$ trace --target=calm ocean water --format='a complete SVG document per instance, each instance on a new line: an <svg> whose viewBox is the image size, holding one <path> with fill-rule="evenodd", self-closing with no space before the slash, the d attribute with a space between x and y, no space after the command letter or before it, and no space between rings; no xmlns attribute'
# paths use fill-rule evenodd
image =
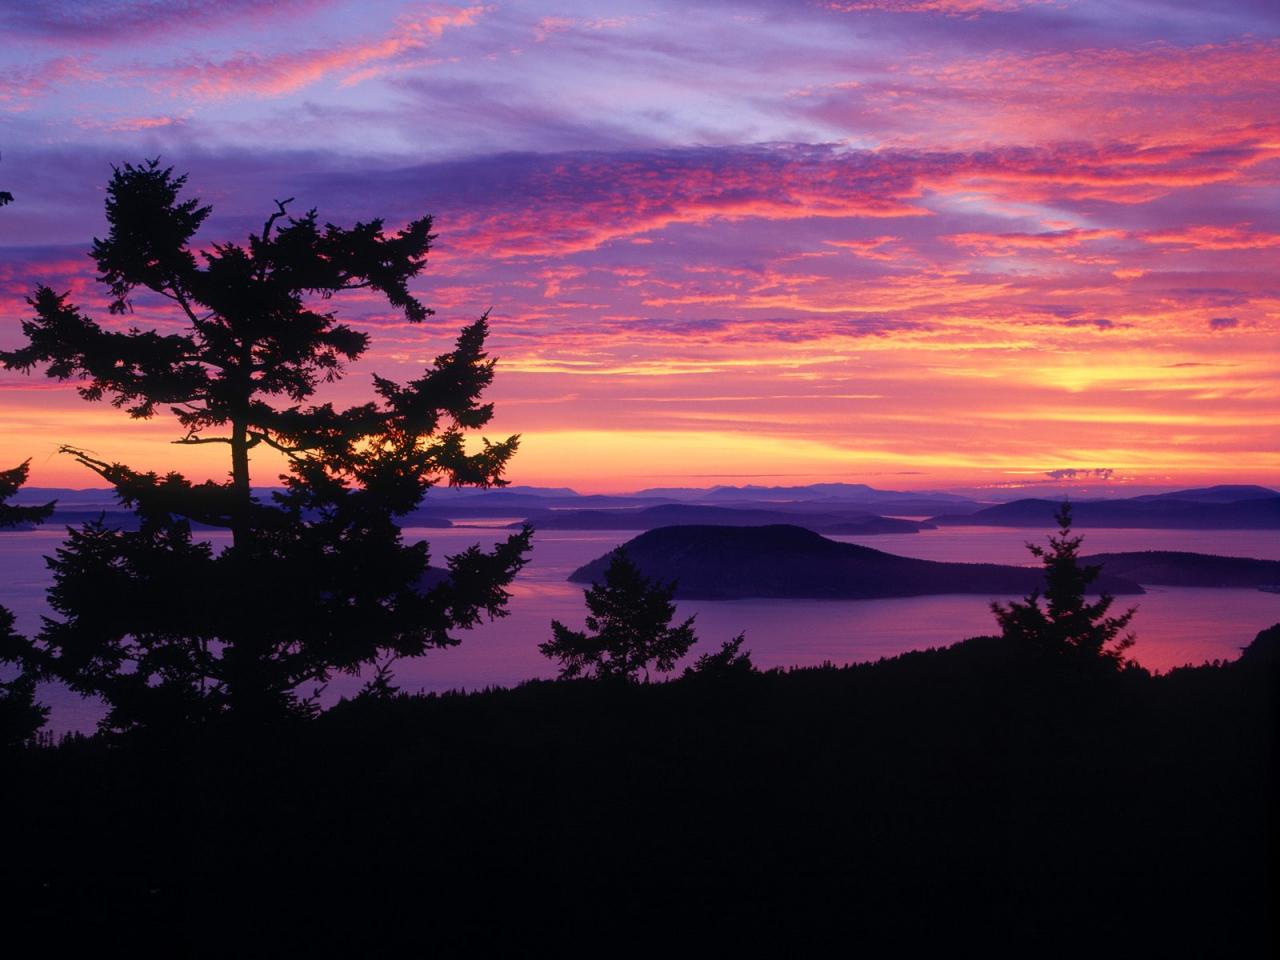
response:
<svg viewBox="0 0 1280 960"><path fill-rule="evenodd" d="M983 596L949 596L859 601L759 600L681 602L680 616L695 614L700 649L709 649L743 630L754 661L761 667L858 662L949 643L993 630L994 622ZM510 615L461 634L461 645L397 665L397 684L406 691L440 691L515 684L524 679L555 674L535 646L547 637L552 618L580 627L584 614L581 587L565 581L571 570L636 535L634 531L550 531L536 535L531 559L511 589ZM1233 659L1260 629L1280 621L1280 596L1259 591L1147 587L1147 595L1127 599L1139 609L1132 626L1138 637L1132 655L1150 669L1159 670L1216 659ZM860 538L855 541L892 553L934 560L1032 564L1024 542L1045 540L1037 531L1001 528L959 527L909 534ZM19 630L38 631L49 576L41 557L52 554L63 536L60 528L0 534L0 602L16 614ZM1154 549L1176 549L1280 560L1280 538L1275 532L1127 530L1085 530L1084 552ZM507 532L489 527L456 527L448 530L408 529L407 538L429 540L436 563L471 544L490 545ZM90 730L100 713L99 706L50 685L41 692L52 708L51 729ZM325 692L327 701L355 691L361 684L356 678L337 678ZM211 534L211 542L225 542L226 534ZM1114 609L1124 609L1126 598L1120 598Z"/></svg>

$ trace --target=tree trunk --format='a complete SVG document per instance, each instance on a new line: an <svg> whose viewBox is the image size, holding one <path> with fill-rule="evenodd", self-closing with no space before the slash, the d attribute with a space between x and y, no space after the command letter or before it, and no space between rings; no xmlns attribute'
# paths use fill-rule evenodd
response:
<svg viewBox="0 0 1280 960"><path fill-rule="evenodd" d="M232 422L231 440L233 489L235 501L233 507L232 525L233 545L237 547L245 545L249 534L249 513L251 501L247 427L244 421L238 420Z"/></svg>

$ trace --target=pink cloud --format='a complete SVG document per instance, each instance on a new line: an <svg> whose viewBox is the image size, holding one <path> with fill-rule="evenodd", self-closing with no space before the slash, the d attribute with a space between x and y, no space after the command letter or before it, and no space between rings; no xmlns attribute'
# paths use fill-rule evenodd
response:
<svg viewBox="0 0 1280 960"><path fill-rule="evenodd" d="M1232 226L1196 225L1143 232L1139 238L1147 244L1167 245L1189 250L1232 251L1263 249L1280 247L1280 233L1259 232L1248 229L1248 223Z"/></svg>
<svg viewBox="0 0 1280 960"><path fill-rule="evenodd" d="M30 66L0 70L0 110L21 111L29 108L32 101L46 95L59 86L69 83L95 82L101 79L101 75L90 67L84 57L66 56Z"/></svg>
<svg viewBox="0 0 1280 960"><path fill-rule="evenodd" d="M1109 229L1069 229L1042 233L1012 233L992 234L975 232L947 235L943 239L955 245L989 255L1008 255L1017 251L1058 250L1077 247L1088 241L1122 238L1126 235L1124 231Z"/></svg>
<svg viewBox="0 0 1280 960"><path fill-rule="evenodd" d="M829 0L822 5L831 10L842 13L877 12L904 13L938 13L951 16L968 16L984 13L1009 12L1028 7L1046 4L1052 0Z"/></svg>
<svg viewBox="0 0 1280 960"><path fill-rule="evenodd" d="M734 148L604 155L568 154L555 158L525 160L503 173L502 201L475 200L485 195L469 189L470 203L456 208L445 191L438 212L450 228L442 243L457 253L502 257L567 255L598 249L614 241L643 239L678 226L757 221L896 219L931 215L941 197L985 195L994 202L1075 204L1099 200L1130 206L1181 190L1247 180L1261 163L1280 155L1280 143L1270 131L1243 132L1227 147L1223 141L1173 143L1159 148L1124 143L1062 144L977 151L847 150L825 147ZM1038 233L958 233L948 242L974 250L1065 249L1125 237L1115 228L1071 229ZM869 240L841 240L835 243L872 261L897 252L887 235Z"/></svg>
<svg viewBox="0 0 1280 960"><path fill-rule="evenodd" d="M113 132L134 132L174 126L185 122L186 117L172 116L139 116L137 117L122 117L111 119L92 117L77 118L72 121L80 128L90 130L103 130Z"/></svg>
<svg viewBox="0 0 1280 960"><path fill-rule="evenodd" d="M906 60L868 61L854 78L794 90L788 102L799 114L858 133L954 144L1033 142L1114 137L1156 145L1249 127L1268 116L1264 105L1276 97L1276 77L1280 75L1280 39L1241 39L1184 47L1167 42L1034 53L999 52L951 60L930 53Z"/></svg>
<svg viewBox="0 0 1280 960"><path fill-rule="evenodd" d="M337 74L345 84L355 83L374 75L376 67L424 50L448 29L473 26L486 8L481 6L469 6L400 19L393 30L385 36L361 42L293 52L273 54L246 53L220 61L197 59L154 73L151 82L177 94L188 94L204 99L221 99L242 95L269 97L286 95Z"/></svg>
<svg viewBox="0 0 1280 960"><path fill-rule="evenodd" d="M544 42L554 34L564 32L573 28L577 22L574 18L559 16L543 16L536 24L534 30L534 40L540 43Z"/></svg>
<svg viewBox="0 0 1280 960"><path fill-rule="evenodd" d="M256 21L283 16L297 17L317 8L334 5L335 0L274 0L270 3L252 0L92 0L40 0L40 2L10 4L0 15L0 28L12 34L62 44L73 42L83 45L133 44L141 37L149 38L161 34L200 31L233 22L243 28L256 26Z"/></svg>
<svg viewBox="0 0 1280 960"><path fill-rule="evenodd" d="M622 29L636 22L637 18L633 16L620 16L589 18L584 19L562 16L544 16L539 19L534 28L534 38L536 43L543 43L556 34L566 33L575 30L584 30L593 31Z"/></svg>
<svg viewBox="0 0 1280 960"><path fill-rule="evenodd" d="M565 158L556 169L538 172L526 186L533 202L514 207L506 205L485 211L459 210L449 246L469 252L502 256L563 254L594 249L611 242L679 225L756 218L770 220L859 217L884 218L927 215L927 211L911 202L919 195L911 177L899 177L880 163L858 164L796 151L749 153L732 157L728 167L711 154L703 164L689 158L659 155L608 163L589 158Z"/></svg>
<svg viewBox="0 0 1280 960"><path fill-rule="evenodd" d="M1166 42L1130 47L1091 48L1024 55L997 54L980 58L955 61L936 68L925 65L913 65L908 72L960 90L1023 92L1037 89L1055 99L1104 92L1143 94L1210 88L1218 95L1271 89L1280 63L1280 40L1245 39L1185 47Z"/></svg>
<svg viewBox="0 0 1280 960"><path fill-rule="evenodd" d="M892 261L901 255L901 250L894 250L894 246L901 238L890 235L885 235L867 239L851 240L824 240L824 244L848 251L861 258L885 261Z"/></svg>

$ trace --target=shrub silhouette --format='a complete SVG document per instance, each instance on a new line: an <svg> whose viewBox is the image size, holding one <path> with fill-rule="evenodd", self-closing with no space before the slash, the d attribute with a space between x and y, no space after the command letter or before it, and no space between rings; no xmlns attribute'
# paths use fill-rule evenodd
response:
<svg viewBox="0 0 1280 960"><path fill-rule="evenodd" d="M587 631L571 630L558 621L552 621L553 639L538 645L544 656L560 661L560 679L570 679L583 676L634 681L642 674L648 681L650 665L658 672L670 672L696 641L692 616L674 628L670 625L676 611L673 598L675 583L662 584L644 577L620 546L611 552L603 583L595 583L583 593L589 612L585 622Z"/></svg>
<svg viewBox="0 0 1280 960"><path fill-rule="evenodd" d="M58 614L22 654L25 665L109 704L103 727L116 730L194 723L225 715L258 720L311 713L316 692L331 676L458 643L451 631L503 613L509 585L530 545L526 529L486 553L475 547L448 559L449 577L428 590L420 585L430 563L426 544L405 545L396 520L417 506L431 484L497 486L519 439L514 436L468 453L464 435L489 423L494 409L479 399L493 377L494 361L485 354L487 316L463 328L452 351L437 357L421 378L402 385L374 375L374 400L344 409L308 402L322 383L334 381L367 349L369 336L337 321L327 305L333 295L356 289L375 291L413 324L431 314L407 287L425 265L432 219L423 216L390 235L379 218L347 228L319 223L314 209L295 219L282 200L246 244L214 243L198 254L191 243L211 209L181 195L187 179L153 161L114 169L106 194L107 238L94 240L92 254L116 315L130 313L136 290L186 324L180 332L102 327L49 287L40 285L29 300L35 315L22 323L26 345L0 355L5 368L28 371L41 364L50 378L77 381L86 401L106 400L141 419L167 407L183 428L178 444L218 444L229 454L229 481L195 483L178 473L141 472L70 447L63 449L114 487L119 500L137 514L138 530L116 530L99 521L73 531L54 559L50 604ZM250 451L277 450L289 465L283 489L259 500L251 487ZM192 523L231 531L231 546L219 552L192 537Z"/></svg>
<svg viewBox="0 0 1280 960"><path fill-rule="evenodd" d="M29 669L23 669L9 681L0 681L0 749L10 748L30 741L45 723L49 711L34 701L36 676ZM45 521L53 509L54 503L37 506L17 506L6 503L27 480L29 461L11 469L0 471L0 530ZM0 605L0 663L21 663L29 641L15 632L12 612Z"/></svg>
<svg viewBox="0 0 1280 960"><path fill-rule="evenodd" d="M1100 565L1080 565L1078 558L1082 536L1071 536L1071 507L1065 501L1054 516L1060 528L1057 536L1050 535L1048 549L1028 542L1027 547L1042 562L1045 574L1044 607L1040 604L1041 594L1037 590L1020 602L1014 601L1006 605L992 601L991 608L1006 639L1076 659L1084 663L1118 668L1125 664L1124 651L1134 644L1134 635L1123 632L1136 612L1136 607L1114 617L1106 615L1115 599L1106 593L1093 603L1086 602L1085 591L1101 572Z"/></svg>

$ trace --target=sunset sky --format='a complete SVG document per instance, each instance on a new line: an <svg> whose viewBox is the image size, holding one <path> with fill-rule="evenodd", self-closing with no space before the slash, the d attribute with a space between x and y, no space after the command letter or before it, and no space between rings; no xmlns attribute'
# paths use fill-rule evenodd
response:
<svg viewBox="0 0 1280 960"><path fill-rule="evenodd" d="M143 307L134 318L109 319L86 253L91 237L106 234L102 203L111 164L157 156L190 176L189 191L215 207L200 240L242 240L281 197L339 224L383 215L391 226L431 212L439 239L415 288L437 315L413 327L371 296L333 302L342 317L373 335L372 350L330 396L353 403L369 397L369 372L406 380L449 344L460 326L491 306L497 414L490 435L523 434L511 480L605 492L669 484L859 482L897 489L1020 484L1062 468L1114 470L1113 483L1280 482L1280 4L1267 0L1211 4L1176 0L834 0L827 2L498 2L473 6L337 0L67 0L0 7L0 186L16 197L0 214L0 348L13 348L35 283L68 291L102 323L172 325L169 316ZM143 424L41 377L0 372L0 468L31 457L34 485L91 486L95 478L55 450L70 442L140 467L224 476L214 453L169 446L179 430L167 415ZM272 482L273 465L260 460L256 482Z"/></svg>

